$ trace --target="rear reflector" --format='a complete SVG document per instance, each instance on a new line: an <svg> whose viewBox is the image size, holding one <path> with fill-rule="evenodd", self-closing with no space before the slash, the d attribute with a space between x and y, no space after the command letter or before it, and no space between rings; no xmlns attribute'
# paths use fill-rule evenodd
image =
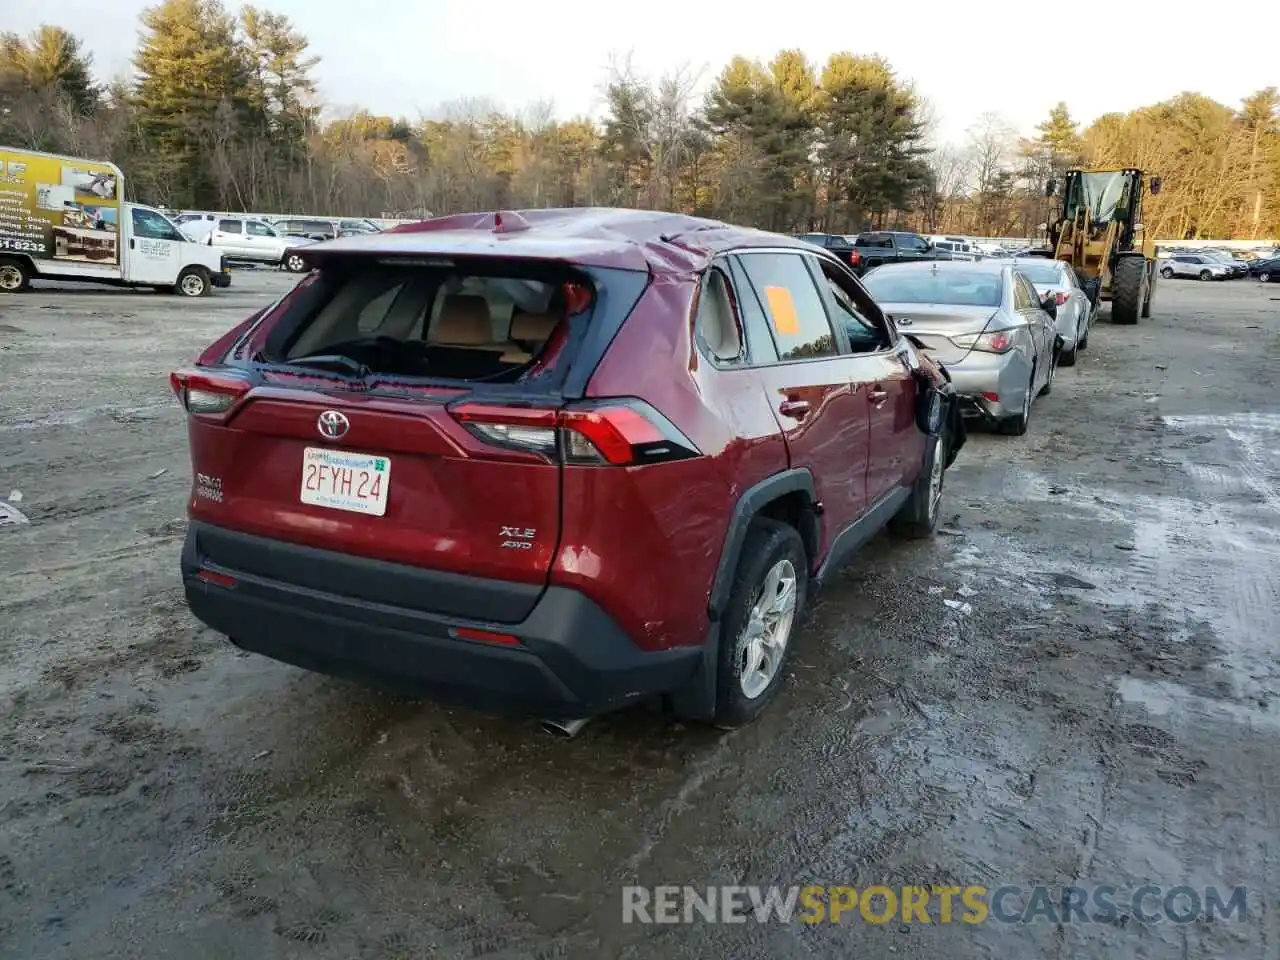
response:
<svg viewBox="0 0 1280 960"><path fill-rule="evenodd" d="M477 629L460 627L451 629L451 635L455 638L502 645L520 645L519 639L513 635Z"/></svg>
<svg viewBox="0 0 1280 960"><path fill-rule="evenodd" d="M232 577L205 569L200 569L196 575L197 579L201 580L214 586L226 588L233 588L237 586L237 581Z"/></svg>

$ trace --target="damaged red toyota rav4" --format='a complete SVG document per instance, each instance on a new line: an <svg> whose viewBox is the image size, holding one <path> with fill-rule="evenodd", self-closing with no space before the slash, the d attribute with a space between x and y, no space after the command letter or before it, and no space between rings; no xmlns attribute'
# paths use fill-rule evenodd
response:
<svg viewBox="0 0 1280 960"><path fill-rule="evenodd" d="M545 718L563 733L591 716L643 700L728 727L750 721L777 691L806 601L823 579L884 524L921 537L936 528L944 473L965 438L944 372L890 325L845 265L817 247L783 236L677 215L624 210L579 209L460 215L307 248L312 271L289 294L233 329L170 379L188 415L193 477L181 571L193 614L242 648L304 667Z"/></svg>

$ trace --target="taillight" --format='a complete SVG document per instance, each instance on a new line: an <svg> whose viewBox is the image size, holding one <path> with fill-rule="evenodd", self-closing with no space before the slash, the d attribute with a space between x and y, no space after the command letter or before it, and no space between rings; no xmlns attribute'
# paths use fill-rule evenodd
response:
<svg viewBox="0 0 1280 960"><path fill-rule="evenodd" d="M552 462L587 465L638 465L690 458L701 454L697 447L660 413L643 401L627 398L580 404L560 409L537 409L464 402L449 408L453 417L479 439L495 446L537 454Z"/></svg>
<svg viewBox="0 0 1280 960"><path fill-rule="evenodd" d="M1014 330L1002 330L976 335L972 334L956 336L951 338L953 342L960 346L991 353L1006 353L1014 347Z"/></svg>
<svg viewBox="0 0 1280 960"><path fill-rule="evenodd" d="M237 377L207 373L202 371L183 370L170 373L170 385L179 401L187 412L194 415L218 415L227 412L241 396L248 392L251 384Z"/></svg>
<svg viewBox="0 0 1280 960"><path fill-rule="evenodd" d="M858 251L855 250L850 252L849 257L850 266L858 267L863 259Z"/></svg>

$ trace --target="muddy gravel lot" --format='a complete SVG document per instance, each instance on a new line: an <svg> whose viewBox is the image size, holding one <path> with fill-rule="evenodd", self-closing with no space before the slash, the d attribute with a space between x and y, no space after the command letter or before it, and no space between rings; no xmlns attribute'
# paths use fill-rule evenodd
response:
<svg viewBox="0 0 1280 960"><path fill-rule="evenodd" d="M240 271L232 289L194 303L158 294L52 287L0 300L0 496L30 522L0 524L0 957L137 958L944 957L1280 957L1280 668L1280 286L1164 282L1153 319L1127 329L1101 322L1077 368L1062 371L1024 438L975 434L948 478L943 536L918 544L878 537L816 601L795 649L789 686L759 723L732 733L675 724L643 709L594 722L573 741L554 740L527 724L385 695L239 652L187 615L177 573L189 476L184 424L165 375L236 321L289 286L287 274ZM1016 886L1002 913L1016 920L1034 884L1119 889L1110 918L970 923L870 922L854 911L840 923L623 923L623 886L689 885ZM1160 914L1158 896L1136 913L1123 893L1145 885L1248 890L1243 916L1176 924Z"/></svg>

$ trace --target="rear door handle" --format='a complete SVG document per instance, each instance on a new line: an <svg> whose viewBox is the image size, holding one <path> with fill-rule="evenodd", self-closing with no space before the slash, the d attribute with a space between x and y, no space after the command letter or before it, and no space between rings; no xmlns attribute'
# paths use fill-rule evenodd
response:
<svg viewBox="0 0 1280 960"><path fill-rule="evenodd" d="M784 415L800 419L807 415L810 409L810 405L808 401L797 399L783 400L779 407L779 412Z"/></svg>
<svg viewBox="0 0 1280 960"><path fill-rule="evenodd" d="M883 403L888 397L888 392L877 386L871 388L868 393L868 398L872 404L879 405Z"/></svg>

